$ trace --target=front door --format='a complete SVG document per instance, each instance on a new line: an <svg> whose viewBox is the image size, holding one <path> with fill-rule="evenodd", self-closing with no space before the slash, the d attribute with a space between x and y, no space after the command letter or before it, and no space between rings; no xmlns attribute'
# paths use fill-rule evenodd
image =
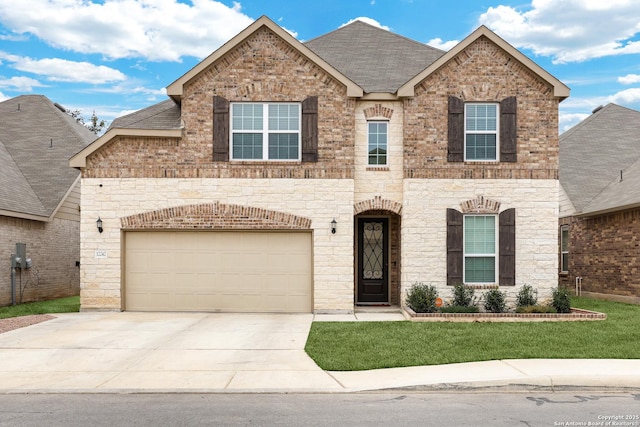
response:
<svg viewBox="0 0 640 427"><path fill-rule="evenodd" d="M358 282L357 303L389 303L388 265L388 218L360 218L358 222Z"/></svg>

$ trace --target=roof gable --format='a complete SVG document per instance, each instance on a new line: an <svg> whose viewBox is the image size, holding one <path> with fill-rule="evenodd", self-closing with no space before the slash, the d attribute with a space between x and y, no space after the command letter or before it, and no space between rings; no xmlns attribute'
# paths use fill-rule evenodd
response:
<svg viewBox="0 0 640 427"><path fill-rule="evenodd" d="M10 99L0 103L0 170L0 188L0 211L13 213L17 216L34 216L44 220L54 214L78 176L78 172L69 167L68 160L74 153L86 146L95 138L94 134L56 106L46 97L39 95L26 95Z"/></svg>
<svg viewBox="0 0 640 427"><path fill-rule="evenodd" d="M432 63L424 70L415 76L398 89L398 96L414 96L414 90L417 85L424 80L431 74L452 59L475 41L481 37L487 38L532 71L542 79L550 84L554 89L554 96L564 99L569 96L569 88L538 65L493 32L483 25L477 29L462 41L445 54Z"/></svg>
<svg viewBox="0 0 640 427"><path fill-rule="evenodd" d="M640 181L640 112L613 104L608 104L560 136L560 181L578 213L592 213L614 210L640 203L640 193L634 183Z"/></svg>
<svg viewBox="0 0 640 427"><path fill-rule="evenodd" d="M262 16L194 67L167 87L167 94L179 103L183 92L184 85L217 61L261 28L265 27L277 35L311 61L341 83L347 87L347 96L358 97L363 95L363 89L296 39L284 29L265 16Z"/></svg>
<svg viewBox="0 0 640 427"><path fill-rule="evenodd" d="M440 50L360 21L355 21L350 24L331 32L306 42L304 44L341 72L359 85L368 93L378 92L396 93L399 87L446 53Z"/></svg>

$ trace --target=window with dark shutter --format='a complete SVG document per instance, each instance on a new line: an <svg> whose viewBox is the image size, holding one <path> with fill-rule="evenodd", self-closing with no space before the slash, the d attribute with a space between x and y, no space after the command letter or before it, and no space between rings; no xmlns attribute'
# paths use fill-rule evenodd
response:
<svg viewBox="0 0 640 427"><path fill-rule="evenodd" d="M511 208L499 214L499 286L515 286L515 232L516 225L515 222L515 209Z"/></svg>
<svg viewBox="0 0 640 427"><path fill-rule="evenodd" d="M455 209L447 209L447 285L454 285L463 283L463 214Z"/></svg>
<svg viewBox="0 0 640 427"><path fill-rule="evenodd" d="M502 100L500 104L500 161L505 162L517 162L517 102L516 97L509 97Z"/></svg>
<svg viewBox="0 0 640 427"><path fill-rule="evenodd" d="M302 101L302 162L318 162L318 96L310 96Z"/></svg>
<svg viewBox="0 0 640 427"><path fill-rule="evenodd" d="M462 99L450 95L448 98L448 162L464 162L464 103Z"/></svg>
<svg viewBox="0 0 640 427"><path fill-rule="evenodd" d="M229 101L222 97L218 96L214 96L213 103L213 161L229 161Z"/></svg>

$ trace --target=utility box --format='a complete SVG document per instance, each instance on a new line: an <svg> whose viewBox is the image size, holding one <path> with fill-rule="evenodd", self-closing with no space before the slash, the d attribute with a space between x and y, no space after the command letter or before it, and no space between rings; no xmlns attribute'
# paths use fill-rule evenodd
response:
<svg viewBox="0 0 640 427"><path fill-rule="evenodd" d="M32 262L30 258L27 258L26 251L26 243L16 243L16 254L12 254L12 268L28 269L32 266Z"/></svg>

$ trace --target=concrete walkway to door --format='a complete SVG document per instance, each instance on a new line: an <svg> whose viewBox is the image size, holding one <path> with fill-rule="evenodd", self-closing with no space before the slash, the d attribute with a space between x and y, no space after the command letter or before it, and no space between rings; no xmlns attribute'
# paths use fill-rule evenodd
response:
<svg viewBox="0 0 640 427"><path fill-rule="evenodd" d="M357 313L353 315L165 313L108 312L55 314L55 319L0 334L0 393L153 392L350 392L389 389L434 390L500 388L535 390L542 388L556 390L565 387L587 387L640 390L640 360L550 360L542 359L520 360L496 360L448 365L382 369L352 372L327 372L319 368L305 352L304 348L312 321L391 321L405 319L400 313Z"/></svg>

